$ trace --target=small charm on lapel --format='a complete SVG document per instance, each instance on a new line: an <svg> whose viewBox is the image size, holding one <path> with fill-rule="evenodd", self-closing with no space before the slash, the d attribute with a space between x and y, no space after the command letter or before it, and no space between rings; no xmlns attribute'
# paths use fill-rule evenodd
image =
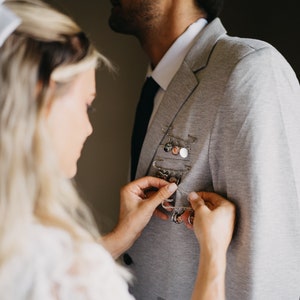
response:
<svg viewBox="0 0 300 300"><path fill-rule="evenodd" d="M172 154L174 155L178 155L180 151L180 147L178 146L173 146L172 150Z"/></svg>
<svg viewBox="0 0 300 300"><path fill-rule="evenodd" d="M184 210L179 210L181 211L176 211L172 214L171 219L174 223L179 224L181 224L183 221L181 217L181 215L186 211Z"/></svg>
<svg viewBox="0 0 300 300"><path fill-rule="evenodd" d="M163 168L162 166L158 166L158 161L153 161L152 165L156 170L154 177L155 176L159 178L163 179L171 183L175 183L178 185L181 181L181 179L184 174L185 173L189 171L190 167L188 166L185 167L185 169L178 170L172 169ZM159 161L159 162L163 164L163 160Z"/></svg>
<svg viewBox="0 0 300 300"><path fill-rule="evenodd" d="M169 181L169 171L167 170L159 169L156 174L156 177L163 179L167 181Z"/></svg>
<svg viewBox="0 0 300 300"><path fill-rule="evenodd" d="M184 147L180 149L179 153L182 158L187 158L189 153L188 149Z"/></svg>
<svg viewBox="0 0 300 300"><path fill-rule="evenodd" d="M173 146L174 145L170 142L169 142L165 144L164 147L164 151L166 152L170 152L172 150Z"/></svg>
<svg viewBox="0 0 300 300"><path fill-rule="evenodd" d="M175 176L170 176L168 180L170 183L176 183L177 185L180 183L180 177L182 176L178 176L179 178L178 178Z"/></svg>
<svg viewBox="0 0 300 300"><path fill-rule="evenodd" d="M176 136L172 135L169 133L167 133L168 141L165 141L162 145L164 151L168 153L170 153L175 156L179 156L184 159L188 158L190 154L191 149L191 145L197 140L196 138L189 135L186 139Z"/></svg>

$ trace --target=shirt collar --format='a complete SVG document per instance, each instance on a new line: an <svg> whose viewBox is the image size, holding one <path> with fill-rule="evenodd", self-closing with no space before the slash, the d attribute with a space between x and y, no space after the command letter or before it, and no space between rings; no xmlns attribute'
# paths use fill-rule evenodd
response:
<svg viewBox="0 0 300 300"><path fill-rule="evenodd" d="M151 66L148 67L147 77L152 76L154 79L160 86L164 90L166 90L169 84L176 73L180 67L185 57L192 46L195 38L206 25L208 20L201 18L189 26L183 34L179 36L162 58L154 70L151 70Z"/></svg>

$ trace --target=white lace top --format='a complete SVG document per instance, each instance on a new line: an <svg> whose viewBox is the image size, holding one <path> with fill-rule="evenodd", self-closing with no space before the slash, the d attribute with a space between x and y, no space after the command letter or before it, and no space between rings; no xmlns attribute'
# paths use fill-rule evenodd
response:
<svg viewBox="0 0 300 300"><path fill-rule="evenodd" d="M68 233L62 230L35 224L32 228L27 245L21 253L12 259L0 268L0 296L1 300L90 300L108 299L121 300L132 300L133 298L128 291L128 286L126 281L130 277L127 271L117 264L106 250L100 245L96 243L86 243L80 246L76 246Z"/></svg>

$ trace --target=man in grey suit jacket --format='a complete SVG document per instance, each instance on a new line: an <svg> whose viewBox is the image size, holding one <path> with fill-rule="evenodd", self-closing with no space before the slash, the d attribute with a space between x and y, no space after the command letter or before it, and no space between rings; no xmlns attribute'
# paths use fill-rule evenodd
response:
<svg viewBox="0 0 300 300"><path fill-rule="evenodd" d="M228 198L236 204L239 213L236 232L227 255L226 290L227 299L247 300L272 299L299 299L300 295L300 93L299 82L290 66L277 50L265 42L228 36L218 17L222 3L217 0L156 0L122 0L115 1L109 25L116 31L136 36L150 59L152 69L148 72L160 85L151 119L141 152L136 177L148 174L176 181L179 185L172 205L178 208L169 213L171 217L166 220L154 217L136 243L124 257L137 279L132 291L138 300L179 299L186 300L190 298L197 270L199 251L193 232L183 224L187 223L186 213L180 207L188 207L187 194L194 190L214 191ZM186 221L179 225L181 219Z"/></svg>

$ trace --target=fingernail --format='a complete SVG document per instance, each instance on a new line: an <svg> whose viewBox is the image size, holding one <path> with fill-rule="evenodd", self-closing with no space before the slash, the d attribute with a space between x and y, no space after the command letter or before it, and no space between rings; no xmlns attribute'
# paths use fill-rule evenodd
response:
<svg viewBox="0 0 300 300"><path fill-rule="evenodd" d="M169 192L173 193L174 192L177 190L177 185L174 183L170 183L172 184L169 184L167 188Z"/></svg>
<svg viewBox="0 0 300 300"><path fill-rule="evenodd" d="M195 200L199 198L198 194L195 192L191 192L189 195L189 199L191 200Z"/></svg>

